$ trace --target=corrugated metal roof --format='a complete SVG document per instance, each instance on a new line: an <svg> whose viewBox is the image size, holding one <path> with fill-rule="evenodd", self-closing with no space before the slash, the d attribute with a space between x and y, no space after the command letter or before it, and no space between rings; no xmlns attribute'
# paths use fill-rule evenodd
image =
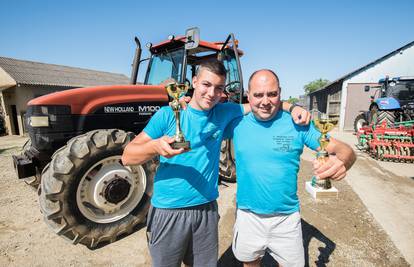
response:
<svg viewBox="0 0 414 267"><path fill-rule="evenodd" d="M0 67L4 69L18 84L37 85L59 86L66 87L82 87L102 85L121 84L129 84L129 78L123 74L119 74L72 67L29 61L3 57L0 57Z"/></svg>
<svg viewBox="0 0 414 267"><path fill-rule="evenodd" d="M371 62L366 65L363 66L337 79L323 87L317 90L316 90L309 94L310 95L317 92L324 90L334 84L338 82L341 82L356 74L357 74L365 70L388 58L393 56L398 53L414 45L414 41L411 42L387 54L382 57Z"/></svg>

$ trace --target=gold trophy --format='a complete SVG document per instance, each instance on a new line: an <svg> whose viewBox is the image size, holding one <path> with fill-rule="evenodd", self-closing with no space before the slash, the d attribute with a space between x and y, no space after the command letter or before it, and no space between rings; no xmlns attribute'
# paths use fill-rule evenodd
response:
<svg viewBox="0 0 414 267"><path fill-rule="evenodd" d="M329 119L327 115L318 111L313 111L313 122L315 126L321 133L321 137L319 138L320 150L316 155L316 160L323 164L330 158L326 149L329 143L329 139L326 134L335 127L339 120L333 119ZM319 179L315 176L313 176L311 181L306 183L306 190L316 199L336 197L338 196L338 190L334 187L333 187L329 178L325 179Z"/></svg>
<svg viewBox="0 0 414 267"><path fill-rule="evenodd" d="M174 113L176 121L176 132L174 136L172 137L176 140L170 145L174 149L178 149L182 148L185 150L189 150L190 148L190 142L185 140L184 136L181 129L180 122L180 112L181 106L179 102L179 98L183 96L187 93L188 89L188 85L184 84L171 83L165 86L165 87L169 95L169 96L174 99L170 102L170 107L171 107Z"/></svg>

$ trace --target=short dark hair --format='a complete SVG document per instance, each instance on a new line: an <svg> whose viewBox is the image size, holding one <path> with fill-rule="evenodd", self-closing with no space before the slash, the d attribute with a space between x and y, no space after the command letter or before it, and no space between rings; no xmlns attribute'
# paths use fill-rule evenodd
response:
<svg viewBox="0 0 414 267"><path fill-rule="evenodd" d="M222 62L221 62L217 60L208 60L210 61L205 61L201 63L198 67L196 72L196 76L198 76L198 75L202 69L206 69L211 72L215 74L223 77L226 78L227 71Z"/></svg>
<svg viewBox="0 0 414 267"><path fill-rule="evenodd" d="M252 80L255 75L259 72L264 71L266 71L272 74L275 78L279 86L279 89L281 89L280 84L279 78L278 78L277 74L273 71L269 69L259 69L261 70L257 70L251 74L251 75L248 82L248 88L250 89L251 80Z"/></svg>

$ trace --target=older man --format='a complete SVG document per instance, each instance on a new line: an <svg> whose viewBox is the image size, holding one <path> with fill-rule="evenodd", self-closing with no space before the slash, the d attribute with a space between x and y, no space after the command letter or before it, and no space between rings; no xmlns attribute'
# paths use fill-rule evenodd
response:
<svg viewBox="0 0 414 267"><path fill-rule="evenodd" d="M233 251L237 259L244 262L244 266L259 266L261 258L267 250L283 266L304 266L304 256L299 207L299 200L297 194L297 174L299 169L300 157L305 145L316 151L319 147L318 139L321 135L312 125L304 126L295 125L292 121L289 114L281 109L280 95L281 91L278 77L272 70L259 70L252 74L249 81L248 99L252 112L242 118L238 118L229 125L225 135L233 137L235 148L238 186L237 191L237 217L234 228ZM329 177L336 181L342 179L355 160L355 154L349 146L331 137L327 150L330 154L328 162L322 166L316 166L316 173L321 179Z"/></svg>

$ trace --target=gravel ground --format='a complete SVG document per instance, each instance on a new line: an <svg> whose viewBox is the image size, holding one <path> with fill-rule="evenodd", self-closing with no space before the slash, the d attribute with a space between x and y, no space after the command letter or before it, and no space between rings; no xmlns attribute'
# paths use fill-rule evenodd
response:
<svg viewBox="0 0 414 267"><path fill-rule="evenodd" d="M39 210L36 192L16 178L12 165L11 154L16 153L26 139L17 137L0 137L0 266L150 266L151 261L146 247L145 229L141 229L117 242L94 250L90 250L80 244L75 246L55 235L44 223ZM409 266L385 232L368 211L360 199L345 181L334 183L340 192L339 198L334 200L315 201L304 191L304 182L312 176L311 162L303 159L298 184L302 210L302 222L306 255L306 261L309 266ZM232 228L234 220L234 210L236 184L221 184L220 189L219 209L221 217L219 228L220 232L220 251L219 266L242 266L234 258L231 252L231 246ZM263 262L262 266L276 266L275 262L268 255Z"/></svg>

